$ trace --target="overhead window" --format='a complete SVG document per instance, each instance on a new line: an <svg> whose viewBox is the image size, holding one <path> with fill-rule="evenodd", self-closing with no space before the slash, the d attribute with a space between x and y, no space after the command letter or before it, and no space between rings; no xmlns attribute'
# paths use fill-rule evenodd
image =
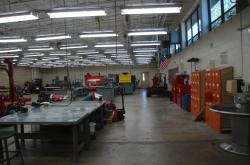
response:
<svg viewBox="0 0 250 165"><path fill-rule="evenodd" d="M236 0L208 0L209 4L210 20L210 28L213 29L219 26L220 26L220 24L228 20L233 16L236 15Z"/></svg>
<svg viewBox="0 0 250 165"><path fill-rule="evenodd" d="M198 37L199 29L199 23L197 13L195 14L193 14L191 19L192 21L192 26L193 40L195 41L199 39Z"/></svg>
<svg viewBox="0 0 250 165"><path fill-rule="evenodd" d="M187 20L186 24L187 32L187 36L188 44L189 46L192 42L192 33L191 24L191 20L189 20L191 19Z"/></svg>
<svg viewBox="0 0 250 165"><path fill-rule="evenodd" d="M223 1L224 5L224 12L225 10L224 19L225 21L229 20L231 17L237 14L236 7L236 0L225 0Z"/></svg>
<svg viewBox="0 0 250 165"><path fill-rule="evenodd" d="M197 7L194 11L188 18L185 23L186 29L186 41L187 45L189 45L196 41L200 38L201 27L200 23L201 23L199 16L199 8Z"/></svg>

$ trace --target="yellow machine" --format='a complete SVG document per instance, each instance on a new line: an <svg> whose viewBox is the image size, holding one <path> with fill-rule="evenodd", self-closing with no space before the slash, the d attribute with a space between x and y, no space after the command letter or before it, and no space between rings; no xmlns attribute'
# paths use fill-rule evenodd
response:
<svg viewBox="0 0 250 165"><path fill-rule="evenodd" d="M120 87L124 89L124 94L133 94L134 90L133 86L132 75L128 73L121 73L123 74L119 74L119 83Z"/></svg>
<svg viewBox="0 0 250 165"><path fill-rule="evenodd" d="M119 83L132 83L132 75L131 74L127 74L121 73L123 74L119 74Z"/></svg>

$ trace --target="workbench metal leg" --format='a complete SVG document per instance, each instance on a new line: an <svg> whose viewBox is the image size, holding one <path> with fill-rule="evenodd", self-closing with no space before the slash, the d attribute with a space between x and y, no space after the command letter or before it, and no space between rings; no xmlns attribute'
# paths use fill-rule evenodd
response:
<svg viewBox="0 0 250 165"><path fill-rule="evenodd" d="M14 125L14 130L18 135L18 125Z"/></svg>
<svg viewBox="0 0 250 165"><path fill-rule="evenodd" d="M2 140L0 140L0 155L1 165L4 165L4 155L3 150L4 148L3 147Z"/></svg>
<svg viewBox="0 0 250 165"><path fill-rule="evenodd" d="M72 125L72 136L73 150L73 163L74 165L78 163L78 135L79 137L77 125Z"/></svg>
<svg viewBox="0 0 250 165"><path fill-rule="evenodd" d="M104 104L100 109L100 115L99 119L100 118L101 127L103 130L104 126L104 108L105 110Z"/></svg>
<svg viewBox="0 0 250 165"><path fill-rule="evenodd" d="M24 125L22 124L20 125L21 129L20 127L21 131L21 145L24 146L25 146L24 133Z"/></svg>
<svg viewBox="0 0 250 165"><path fill-rule="evenodd" d="M86 120L85 118L83 122L84 126L84 137L85 149L88 149L89 148L89 144L91 140L90 138L91 134L90 136L90 131L89 120L90 122L89 118L86 118Z"/></svg>

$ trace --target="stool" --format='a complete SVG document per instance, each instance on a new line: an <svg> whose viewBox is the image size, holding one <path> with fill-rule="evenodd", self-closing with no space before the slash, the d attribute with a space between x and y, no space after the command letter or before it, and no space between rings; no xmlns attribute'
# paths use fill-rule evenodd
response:
<svg viewBox="0 0 250 165"><path fill-rule="evenodd" d="M24 165L23 157L21 152L19 142L17 136L17 134L13 131L0 131L0 161L2 165L4 165L6 161L7 165L10 165L10 160L18 156L20 156L21 160L21 164ZM16 150L10 151L8 146L7 139L12 138L13 136ZM11 156L10 153L13 153Z"/></svg>

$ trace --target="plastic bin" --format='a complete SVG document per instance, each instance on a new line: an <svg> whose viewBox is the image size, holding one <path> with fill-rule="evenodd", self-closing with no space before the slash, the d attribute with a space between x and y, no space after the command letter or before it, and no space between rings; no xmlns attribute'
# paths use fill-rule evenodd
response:
<svg viewBox="0 0 250 165"><path fill-rule="evenodd" d="M89 125L90 129L90 133L91 135L95 135L96 129L95 130L96 124L97 123L90 122Z"/></svg>
<svg viewBox="0 0 250 165"><path fill-rule="evenodd" d="M187 94L183 96L182 99L182 106L181 107L185 110L190 111L190 96L191 95Z"/></svg>

